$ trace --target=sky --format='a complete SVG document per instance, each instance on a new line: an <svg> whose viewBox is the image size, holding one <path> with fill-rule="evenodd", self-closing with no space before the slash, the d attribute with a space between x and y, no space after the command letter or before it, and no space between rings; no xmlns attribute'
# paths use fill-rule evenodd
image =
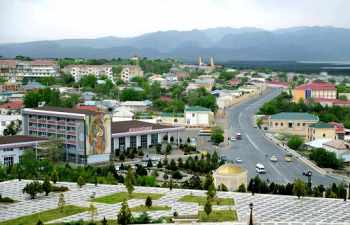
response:
<svg viewBox="0 0 350 225"><path fill-rule="evenodd" d="M0 43L36 41L43 40L76 39L81 38L90 39L109 36L128 37L134 37L139 35L158 31L177 30L182 31L220 27L231 27L235 28L248 27L256 27L271 31L275 29L299 26L331 26L345 28L350 28L350 0L0 0Z"/></svg>

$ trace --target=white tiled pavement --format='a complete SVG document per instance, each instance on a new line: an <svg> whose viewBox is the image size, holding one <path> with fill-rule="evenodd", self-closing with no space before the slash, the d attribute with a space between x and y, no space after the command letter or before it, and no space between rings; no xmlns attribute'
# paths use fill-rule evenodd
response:
<svg viewBox="0 0 350 225"><path fill-rule="evenodd" d="M295 225L317 225L340 224L350 224L350 202L339 199L306 198L298 200L294 196L261 195L257 194L253 196L249 194L230 192L217 192L218 197L230 198L234 198L236 204L232 206L223 205L213 206L213 211L227 209L236 209L238 214L239 220L236 224L242 224L245 220L246 213L249 211L249 202L253 203L256 222L259 225L272 225L276 224ZM4 197L6 196L22 202L10 205L0 205L0 210L1 214L0 221L3 221L55 208L57 207L58 198L60 194L56 193L50 193L49 196L38 195L36 199L31 200L28 195L22 194L22 188L30 181L24 180L20 181L14 180L0 183L0 192ZM171 206L173 210L155 211L151 211L147 213L153 218L157 218L161 216L171 216L175 210L181 215L189 215L198 214L198 210L203 210L203 207L195 203L188 203L176 202L184 196L191 194L201 196L205 196L205 191L182 189L177 189L142 187L135 187L135 192L144 193L162 193L167 195L157 200L153 200L153 205L167 206ZM89 207L91 203L85 200L89 200L92 193L96 193L96 198L119 192L126 191L125 186L113 185L98 185L88 184L82 188L78 188L75 183L59 182L56 186L68 186L70 191L64 193L67 204ZM114 204L93 203L98 209L99 216L94 219L101 220L105 215L107 219L115 219L122 203ZM90 218L87 212L82 213L52 221L49 223L77 221L78 219L89 220ZM145 200L135 199L127 201L130 208L144 204ZM133 213L135 217L141 213ZM208 225L213 223L205 223Z"/></svg>

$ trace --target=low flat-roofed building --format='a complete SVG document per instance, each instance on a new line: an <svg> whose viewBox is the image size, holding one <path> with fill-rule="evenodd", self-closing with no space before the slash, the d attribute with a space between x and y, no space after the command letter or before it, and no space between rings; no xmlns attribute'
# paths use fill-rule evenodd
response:
<svg viewBox="0 0 350 225"><path fill-rule="evenodd" d="M4 164L6 166L10 166L19 163L20 156L22 155L24 150L27 149L34 149L44 143L48 140L48 139L49 138L26 135L17 135L13 136L6 136L0 137L0 164Z"/></svg>

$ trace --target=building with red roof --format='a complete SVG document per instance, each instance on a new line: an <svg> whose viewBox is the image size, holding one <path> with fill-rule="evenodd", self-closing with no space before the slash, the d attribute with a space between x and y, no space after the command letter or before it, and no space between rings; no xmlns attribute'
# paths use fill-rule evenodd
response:
<svg viewBox="0 0 350 225"><path fill-rule="evenodd" d="M295 88L295 102L298 102L301 97L304 100L310 98L310 97L323 99L336 99L337 93L337 89L335 88L335 84L325 82L320 80L317 80L310 83L307 83L299 86Z"/></svg>
<svg viewBox="0 0 350 225"><path fill-rule="evenodd" d="M21 109L21 108L23 105L23 103L19 101L14 101L12 102L6 103L2 105L0 105L0 108L11 109Z"/></svg>
<svg viewBox="0 0 350 225"><path fill-rule="evenodd" d="M157 99L163 101L173 102L173 99L164 97Z"/></svg>
<svg viewBox="0 0 350 225"><path fill-rule="evenodd" d="M343 123L332 122L328 122L330 123L326 123L333 126L336 128L335 132L338 137L338 139L344 140L345 133L345 129Z"/></svg>
<svg viewBox="0 0 350 225"><path fill-rule="evenodd" d="M232 79L228 81L231 85L236 85L242 82L240 81L242 80L235 78Z"/></svg>

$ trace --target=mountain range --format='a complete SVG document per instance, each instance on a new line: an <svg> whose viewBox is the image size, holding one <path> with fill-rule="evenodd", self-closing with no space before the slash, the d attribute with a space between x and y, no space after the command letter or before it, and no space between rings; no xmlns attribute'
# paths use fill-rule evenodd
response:
<svg viewBox="0 0 350 225"><path fill-rule="evenodd" d="M155 59L168 57L186 61L196 60L201 55L205 58L214 55L216 61L222 62L236 60L242 61L247 60L251 60L268 61L272 60L287 61L337 61L350 60L350 29L329 27L308 27L304 26L281 29L270 31L252 27L236 28L225 27L211 28L203 30L179 31L174 30L144 34L136 37L128 38L123 38L111 36L93 39L70 39L46 41L41 41L21 43L12 43L0 44L0 55L7 57L13 57L16 55L23 55L36 58L45 57L55 57L59 58L70 57L76 58L80 57L85 58L103 58L107 59L118 58L128 58L134 55Z"/></svg>

